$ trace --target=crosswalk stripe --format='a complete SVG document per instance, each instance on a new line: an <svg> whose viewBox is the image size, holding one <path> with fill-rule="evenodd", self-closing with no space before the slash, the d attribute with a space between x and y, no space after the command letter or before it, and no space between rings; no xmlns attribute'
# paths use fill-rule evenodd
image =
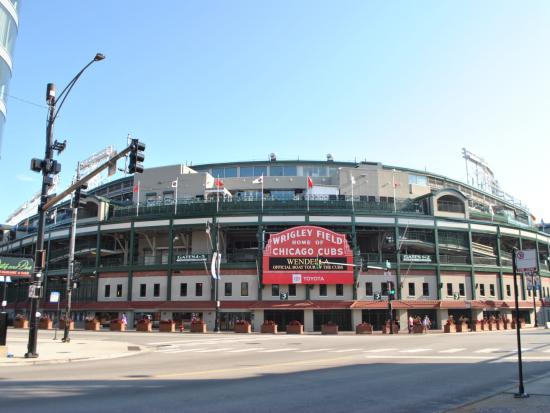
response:
<svg viewBox="0 0 550 413"><path fill-rule="evenodd" d="M333 350L332 350L328 352L335 353L342 353L356 351L362 350L358 348L351 348L353 349L349 349Z"/></svg>
<svg viewBox="0 0 550 413"><path fill-rule="evenodd" d="M272 353L276 352L291 351L296 349L294 348L282 348L278 349L274 349L258 351L261 353Z"/></svg>
<svg viewBox="0 0 550 413"><path fill-rule="evenodd" d="M448 354L455 353L466 350L466 348L452 348L450 349L439 351L439 353L444 353Z"/></svg>
<svg viewBox="0 0 550 413"><path fill-rule="evenodd" d="M486 349L481 349L474 352L477 353L491 353L496 352L501 350L498 348L484 348Z"/></svg>
<svg viewBox="0 0 550 413"><path fill-rule="evenodd" d="M297 351L300 353L310 353L317 352L328 351L332 349L330 348L323 348L319 349L313 349L303 350Z"/></svg>
<svg viewBox="0 0 550 413"><path fill-rule="evenodd" d="M419 348L421 349L411 349L398 351L401 353L414 353L430 351L432 349L425 349Z"/></svg>
<svg viewBox="0 0 550 413"><path fill-rule="evenodd" d="M377 349L367 350L364 352L371 353L376 353L390 351L395 351L398 349L394 348L385 348L381 349Z"/></svg>
<svg viewBox="0 0 550 413"><path fill-rule="evenodd" d="M194 351L197 353L206 353L223 351L230 350L233 348L231 347L224 347L226 348L221 348L205 349Z"/></svg>
<svg viewBox="0 0 550 413"><path fill-rule="evenodd" d="M176 348L166 349L167 350L161 349L157 350L157 352L162 353L168 354L173 353L192 352L197 350L201 350L203 348L194 348L190 349L186 348L174 347Z"/></svg>
<svg viewBox="0 0 550 413"><path fill-rule="evenodd" d="M249 352L263 350L266 348L258 347L254 347L256 348L249 348L233 350L229 351L229 353L234 353Z"/></svg>

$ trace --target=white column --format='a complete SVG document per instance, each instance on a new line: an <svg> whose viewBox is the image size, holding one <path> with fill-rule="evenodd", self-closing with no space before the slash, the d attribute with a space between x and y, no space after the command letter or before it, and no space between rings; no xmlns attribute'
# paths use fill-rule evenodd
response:
<svg viewBox="0 0 550 413"><path fill-rule="evenodd" d="M304 332L313 332L314 330L314 319L313 310L304 310Z"/></svg>

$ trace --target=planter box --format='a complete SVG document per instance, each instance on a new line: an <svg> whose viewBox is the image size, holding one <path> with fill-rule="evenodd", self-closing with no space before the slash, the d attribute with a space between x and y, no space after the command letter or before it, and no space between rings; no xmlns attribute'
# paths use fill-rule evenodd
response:
<svg viewBox="0 0 550 413"><path fill-rule="evenodd" d="M59 324L59 329L64 330L65 328L65 321L63 320L61 320ZM69 330L74 330L74 322L72 319L69 323Z"/></svg>
<svg viewBox="0 0 550 413"><path fill-rule="evenodd" d="M111 322L109 327L110 329L110 331L126 331L126 325L121 322Z"/></svg>
<svg viewBox="0 0 550 413"><path fill-rule="evenodd" d="M489 331L489 323L487 322L483 322L482 325L482 330L485 331Z"/></svg>
<svg viewBox="0 0 550 413"><path fill-rule="evenodd" d="M51 320L39 320L39 329L51 330L53 327L53 321Z"/></svg>
<svg viewBox="0 0 550 413"><path fill-rule="evenodd" d="M251 325L249 324L235 324L234 328L234 332L237 333L251 333Z"/></svg>
<svg viewBox="0 0 550 413"><path fill-rule="evenodd" d="M363 323L356 326L356 334L372 334L373 330L372 325L368 323Z"/></svg>
<svg viewBox="0 0 550 413"><path fill-rule="evenodd" d="M29 321L25 319L16 320L18 319L14 320L14 328L22 328L24 329L29 328Z"/></svg>
<svg viewBox="0 0 550 413"><path fill-rule="evenodd" d="M468 324L469 323L464 322L462 323L456 324L456 332L469 332L470 330Z"/></svg>
<svg viewBox="0 0 550 413"><path fill-rule="evenodd" d="M287 325L286 328L286 333L289 334L303 334L303 325Z"/></svg>
<svg viewBox="0 0 550 413"><path fill-rule="evenodd" d="M261 333L268 334L277 334L278 332L278 328L277 324L269 325L262 324L261 327Z"/></svg>
<svg viewBox="0 0 550 413"><path fill-rule="evenodd" d="M420 324L421 325L413 325L413 329L412 333L415 334L423 334L427 333L427 328Z"/></svg>
<svg viewBox="0 0 550 413"><path fill-rule="evenodd" d="M136 327L136 331L143 332L152 332L152 324L151 322L143 323L138 322Z"/></svg>
<svg viewBox="0 0 550 413"><path fill-rule="evenodd" d="M481 323L472 323L471 326L471 331L476 332L478 332L483 331L483 327Z"/></svg>
<svg viewBox="0 0 550 413"><path fill-rule="evenodd" d="M390 328L389 324L387 324L383 327L382 332L384 334L390 334ZM394 324L393 327L393 334L398 334L399 332L399 328L398 326ZM414 328L413 326L413 330L414 332ZM421 325L420 327L422 327Z"/></svg>
<svg viewBox="0 0 550 413"><path fill-rule="evenodd" d="M101 326L100 322L96 320L97 321L86 321L85 324L85 330L95 331L99 331L101 327Z"/></svg>
<svg viewBox="0 0 550 413"><path fill-rule="evenodd" d="M504 319L503 322L503 329L506 330L510 328L510 320L506 319Z"/></svg>
<svg viewBox="0 0 550 413"><path fill-rule="evenodd" d="M159 332L175 332L175 323L173 322L165 322L161 321L159 325Z"/></svg>
<svg viewBox="0 0 550 413"><path fill-rule="evenodd" d="M338 334L338 325L322 325L322 334L325 335L331 335Z"/></svg>
<svg viewBox="0 0 550 413"><path fill-rule="evenodd" d="M495 331L497 329L497 325L496 321L490 321L487 323L490 331Z"/></svg>
<svg viewBox="0 0 550 413"><path fill-rule="evenodd" d="M444 333L457 333L456 324L447 324L445 325L444 326Z"/></svg>
<svg viewBox="0 0 550 413"><path fill-rule="evenodd" d="M512 320L511 323L511 329L516 329L516 324L515 320ZM520 321L520 328L525 328L525 321L521 320Z"/></svg>
<svg viewBox="0 0 550 413"><path fill-rule="evenodd" d="M206 333L207 331L207 325L205 324L190 324L190 332L193 333Z"/></svg>

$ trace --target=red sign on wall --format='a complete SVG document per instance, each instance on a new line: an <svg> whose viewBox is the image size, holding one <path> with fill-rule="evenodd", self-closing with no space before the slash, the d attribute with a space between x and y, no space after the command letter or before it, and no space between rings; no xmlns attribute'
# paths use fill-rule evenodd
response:
<svg viewBox="0 0 550 413"><path fill-rule="evenodd" d="M263 282L267 284L353 284L353 255L348 243L344 234L340 234L321 227L313 226L297 226L271 236L265 248L263 256Z"/></svg>

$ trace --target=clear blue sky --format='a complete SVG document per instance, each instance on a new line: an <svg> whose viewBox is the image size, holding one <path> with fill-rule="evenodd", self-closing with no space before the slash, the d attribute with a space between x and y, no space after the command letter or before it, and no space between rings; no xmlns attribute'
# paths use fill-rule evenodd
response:
<svg viewBox="0 0 550 413"><path fill-rule="evenodd" d="M108 58L90 67L75 87L56 122L55 137L70 142L66 151L58 158L63 165L62 184L67 186L77 161L111 144L122 149L129 133L147 143L145 166L264 159L272 151L282 159L322 159L331 152L336 160L366 160L430 171L465 181L465 165L460 153L462 146L483 157L490 163L504 190L523 200L537 217L550 221L548 173L550 118L550 3L546 1L307 1L210 1L60 0L40 1L24 0L20 14L20 29L14 56L14 71L9 94L43 106L46 84L53 81L60 89L99 51ZM40 188L39 176L29 171L30 158L44 156L46 110L9 97L0 171L4 179L0 217L4 218Z"/></svg>

